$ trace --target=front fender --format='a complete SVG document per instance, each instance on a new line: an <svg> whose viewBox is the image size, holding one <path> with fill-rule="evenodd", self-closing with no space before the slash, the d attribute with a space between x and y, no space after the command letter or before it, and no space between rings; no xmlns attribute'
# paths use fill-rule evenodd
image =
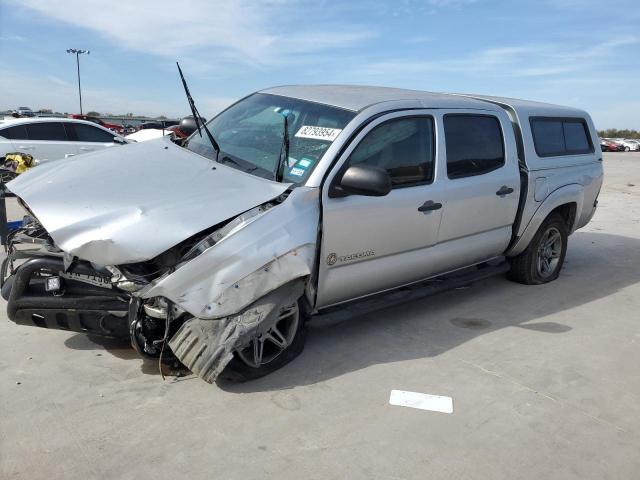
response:
<svg viewBox="0 0 640 480"><path fill-rule="evenodd" d="M579 184L571 184L559 188L548 195L533 214L522 234L510 250L506 252L506 256L515 256L525 250L542 223L554 209L565 204L572 203L576 203L576 218L580 218L584 202L584 187Z"/></svg>
<svg viewBox="0 0 640 480"><path fill-rule="evenodd" d="M142 298L165 297L195 317L206 319L222 318L234 314L263 296L294 279L311 276L315 263L319 216L319 188L297 187L283 203L270 209L250 224L211 247L173 272L158 279L137 294Z"/></svg>

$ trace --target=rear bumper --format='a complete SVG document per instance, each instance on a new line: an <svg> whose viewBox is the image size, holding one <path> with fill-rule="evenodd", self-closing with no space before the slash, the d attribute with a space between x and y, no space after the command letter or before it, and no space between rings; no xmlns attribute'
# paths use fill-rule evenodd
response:
<svg viewBox="0 0 640 480"><path fill-rule="evenodd" d="M36 257L28 260L18 268L16 272L2 285L2 295L7 301L7 312L9 319L17 324L80 332L90 334L120 338L129 338L129 299L120 292L75 281L67 282L68 287L61 295L57 296L45 291L41 273L54 274L65 271L62 259L55 257ZM73 267L73 273L90 276L99 274L85 263Z"/></svg>

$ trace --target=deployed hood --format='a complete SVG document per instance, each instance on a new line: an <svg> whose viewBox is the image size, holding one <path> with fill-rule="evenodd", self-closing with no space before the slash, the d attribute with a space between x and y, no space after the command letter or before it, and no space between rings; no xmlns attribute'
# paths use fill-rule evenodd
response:
<svg viewBox="0 0 640 480"><path fill-rule="evenodd" d="M290 185L271 181L245 173L215 162L176 145L167 138L107 149L38 166L9 183L8 188L25 202L59 247L65 252L101 265L116 265L148 260L195 234L276 197L284 192Z"/></svg>

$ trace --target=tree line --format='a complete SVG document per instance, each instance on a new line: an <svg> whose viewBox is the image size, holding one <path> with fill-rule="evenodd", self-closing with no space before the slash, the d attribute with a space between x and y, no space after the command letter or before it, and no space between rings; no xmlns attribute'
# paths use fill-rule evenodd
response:
<svg viewBox="0 0 640 480"><path fill-rule="evenodd" d="M608 129L604 130L598 131L599 138L615 138L636 139L640 139L640 131L633 130L627 129L620 130L616 129Z"/></svg>

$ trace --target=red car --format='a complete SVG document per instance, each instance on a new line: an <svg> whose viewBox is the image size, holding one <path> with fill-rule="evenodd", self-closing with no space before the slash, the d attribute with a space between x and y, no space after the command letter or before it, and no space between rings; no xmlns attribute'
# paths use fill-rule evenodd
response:
<svg viewBox="0 0 640 480"><path fill-rule="evenodd" d="M126 133L125 128L121 125L105 122L97 117L93 117L85 115L77 114L72 114L70 118L84 120L92 122L102 126L117 133L120 135L124 135Z"/></svg>
<svg viewBox="0 0 640 480"><path fill-rule="evenodd" d="M614 142L608 140L602 139L600 141L601 150L604 152L616 152L621 151L625 148L620 145L619 145Z"/></svg>

